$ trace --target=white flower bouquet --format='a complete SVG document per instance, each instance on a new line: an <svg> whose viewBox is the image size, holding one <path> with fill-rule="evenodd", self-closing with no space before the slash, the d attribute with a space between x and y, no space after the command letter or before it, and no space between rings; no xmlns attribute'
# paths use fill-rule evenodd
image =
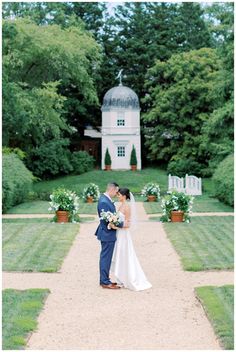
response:
<svg viewBox="0 0 236 352"><path fill-rule="evenodd" d="M113 213L109 211L105 212L103 209L100 214L100 220L105 220L108 224L109 227L109 224L112 224L116 226L119 226L121 223L122 222L120 217L118 213Z"/></svg>

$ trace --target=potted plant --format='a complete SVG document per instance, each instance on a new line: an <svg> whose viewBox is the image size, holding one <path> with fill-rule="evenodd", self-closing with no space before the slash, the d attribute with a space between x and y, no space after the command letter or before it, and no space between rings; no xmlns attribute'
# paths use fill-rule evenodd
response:
<svg viewBox="0 0 236 352"><path fill-rule="evenodd" d="M160 221L165 222L169 221L174 222L180 222L184 221L186 222L190 222L190 215L194 198L194 197L184 194L186 193L175 191L169 191L166 196L162 198L162 201L161 206L163 210L163 214Z"/></svg>
<svg viewBox="0 0 236 352"><path fill-rule="evenodd" d="M156 201L160 199L160 188L158 184L150 182L151 183L146 184L142 190L141 193L141 195L146 197L150 203Z"/></svg>
<svg viewBox="0 0 236 352"><path fill-rule="evenodd" d="M99 187L95 184L94 183L90 183L84 188L83 193L83 199L89 203L91 203L98 200L98 199L100 195Z"/></svg>
<svg viewBox="0 0 236 352"><path fill-rule="evenodd" d="M68 222L69 220L73 222L74 221L74 217L78 214L79 204L79 198L76 194L76 193L69 190L67 190L63 188L59 188L55 190L54 190L52 194L50 196L51 201L49 210L53 210L56 212L57 222L61 223Z"/></svg>
<svg viewBox="0 0 236 352"><path fill-rule="evenodd" d="M135 145L133 145L131 153L130 161L131 169L132 171L136 171L137 169L137 161L136 150L134 146Z"/></svg>
<svg viewBox="0 0 236 352"><path fill-rule="evenodd" d="M105 169L106 171L110 171L111 169L111 159L108 148L106 148L105 159Z"/></svg>

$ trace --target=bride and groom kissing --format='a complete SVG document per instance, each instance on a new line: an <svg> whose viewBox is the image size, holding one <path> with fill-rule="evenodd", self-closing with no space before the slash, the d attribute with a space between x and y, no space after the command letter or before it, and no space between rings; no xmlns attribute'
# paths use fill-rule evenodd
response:
<svg viewBox="0 0 236 352"><path fill-rule="evenodd" d="M136 207L134 197L128 188L119 188L119 184L112 182L107 185L106 192L100 196L97 209L100 222L95 234L100 242L101 244L101 249L99 265L100 273L100 284L102 288L104 288L116 290L122 287L135 291L145 290L152 286L147 279L142 269L135 252L131 236L131 231L134 235L134 230L136 227ZM101 215L110 213L110 215L114 214L118 216L120 221L114 224ZM116 210L115 205L112 200L116 195L118 197L119 203ZM111 282L110 275L110 270L113 274L116 282Z"/></svg>

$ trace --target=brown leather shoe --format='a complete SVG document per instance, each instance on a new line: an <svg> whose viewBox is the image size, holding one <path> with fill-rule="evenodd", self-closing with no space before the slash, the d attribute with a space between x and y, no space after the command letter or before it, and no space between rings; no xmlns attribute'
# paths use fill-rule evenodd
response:
<svg viewBox="0 0 236 352"><path fill-rule="evenodd" d="M116 285L110 284L108 285L102 284L100 285L104 288L111 289L120 289L120 287Z"/></svg>
<svg viewBox="0 0 236 352"><path fill-rule="evenodd" d="M111 282L112 285L117 285L117 283L115 282Z"/></svg>

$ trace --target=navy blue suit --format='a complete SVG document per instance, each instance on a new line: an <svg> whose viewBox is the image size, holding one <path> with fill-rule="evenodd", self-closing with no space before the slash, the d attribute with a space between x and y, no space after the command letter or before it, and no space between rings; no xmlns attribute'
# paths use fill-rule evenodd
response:
<svg viewBox="0 0 236 352"><path fill-rule="evenodd" d="M99 266L100 268L100 284L104 284L107 285L112 283L109 279L109 274L111 263L114 248L116 239L116 230L106 228L108 224L105 220L100 220L100 223L97 229L95 234L97 237L97 239L101 241L101 249ZM104 194L100 196L97 209L99 218L102 210L109 211L113 213L116 212L115 206L111 200ZM118 226L123 228L123 222Z"/></svg>

